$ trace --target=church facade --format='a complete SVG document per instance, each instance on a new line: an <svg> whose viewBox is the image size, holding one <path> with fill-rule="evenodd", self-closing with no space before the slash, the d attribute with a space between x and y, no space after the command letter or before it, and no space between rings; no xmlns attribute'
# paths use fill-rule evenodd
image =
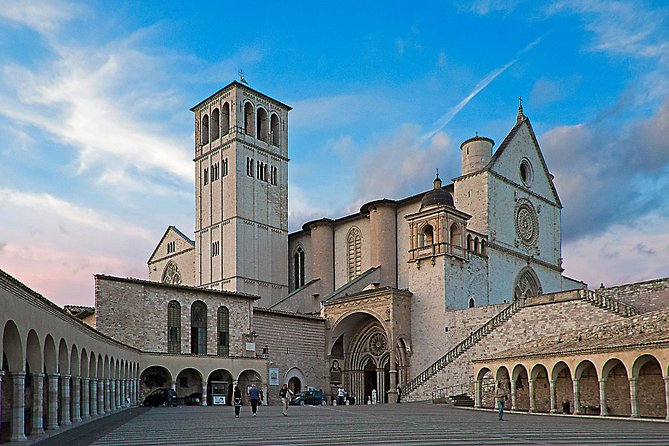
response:
<svg viewBox="0 0 669 446"><path fill-rule="evenodd" d="M300 231L287 233L288 187L288 115L290 107L239 82L233 82L192 108L195 119L195 159L196 208L195 241L170 226L148 262L150 281L258 295L257 307L288 314L316 315L324 319L323 373L303 380L327 389L342 385L360 399L366 399L375 388L384 400L460 340L454 332L470 329L471 309L490 308L522 298L578 288L582 284L561 275L560 200L530 123L520 106L512 129L493 155L494 140L477 136L462 143L462 175L444 186L438 176L429 191L398 200L381 199L364 204L358 213L335 219L325 218L305 223ZM265 338L276 338L281 333L270 333Z"/></svg>

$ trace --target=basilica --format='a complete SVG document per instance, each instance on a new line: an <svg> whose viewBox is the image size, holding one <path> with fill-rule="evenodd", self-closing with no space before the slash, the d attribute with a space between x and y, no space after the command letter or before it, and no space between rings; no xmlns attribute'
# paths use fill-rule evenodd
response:
<svg viewBox="0 0 669 446"><path fill-rule="evenodd" d="M279 388L286 382L294 392L322 388L330 404L341 388L354 403L391 403L422 400L468 402L477 407L492 407L492 391L498 383L510 394L508 410L556 413L560 402L569 414L669 418L669 278L595 289L562 274L560 199L532 126L521 105L509 118L509 131L496 148L494 140L477 135L461 143L461 175L445 184L439 176L425 179L425 191L399 199L377 198L350 215L304 222L299 231L288 232L289 106L236 80L194 106L195 228L168 227L148 259L148 280L95 274L95 307L60 308L0 269L0 319L2 354L0 377L0 442L24 440L137 404L153 389L171 387L181 402L196 393L203 406L230 405L233 387L259 386L266 404L277 404Z"/></svg>

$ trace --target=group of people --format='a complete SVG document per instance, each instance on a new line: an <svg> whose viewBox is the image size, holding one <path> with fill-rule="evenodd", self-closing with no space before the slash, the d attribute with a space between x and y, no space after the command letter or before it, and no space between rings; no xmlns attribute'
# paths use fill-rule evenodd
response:
<svg viewBox="0 0 669 446"><path fill-rule="evenodd" d="M256 384L251 384L247 393L250 403L253 417L257 417L257 411L258 405L263 401L263 394L262 390L257 388ZM292 398L293 393L285 383L280 390L279 395L281 399L283 408L283 415L287 416L288 405ZM233 400L235 411L235 417L239 419L242 403L242 394L239 386L235 386L233 394Z"/></svg>

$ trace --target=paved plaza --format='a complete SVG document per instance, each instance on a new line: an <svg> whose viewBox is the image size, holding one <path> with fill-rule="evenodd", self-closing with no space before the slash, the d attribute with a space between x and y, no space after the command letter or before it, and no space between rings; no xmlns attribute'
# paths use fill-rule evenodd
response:
<svg viewBox="0 0 669 446"><path fill-rule="evenodd" d="M549 416L507 413L503 422L498 421L496 412L456 408L428 403L408 403L397 406L388 405L323 407L290 407L288 418L282 416L280 406L261 407L256 418L251 417L250 407L243 407L241 417L236 419L232 407L134 408L84 425L37 443L42 446L57 445L97 445L101 446L146 445L353 445L361 444L370 445L483 445L584 444L669 445L669 423L567 416Z"/></svg>

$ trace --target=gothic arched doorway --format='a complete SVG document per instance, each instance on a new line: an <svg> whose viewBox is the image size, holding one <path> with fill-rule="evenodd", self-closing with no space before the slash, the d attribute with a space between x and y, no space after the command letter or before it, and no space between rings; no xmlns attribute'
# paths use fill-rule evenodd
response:
<svg viewBox="0 0 669 446"><path fill-rule="evenodd" d="M514 300L536 296L542 293L540 282L535 272L529 267L525 267L518 275L514 287Z"/></svg>

